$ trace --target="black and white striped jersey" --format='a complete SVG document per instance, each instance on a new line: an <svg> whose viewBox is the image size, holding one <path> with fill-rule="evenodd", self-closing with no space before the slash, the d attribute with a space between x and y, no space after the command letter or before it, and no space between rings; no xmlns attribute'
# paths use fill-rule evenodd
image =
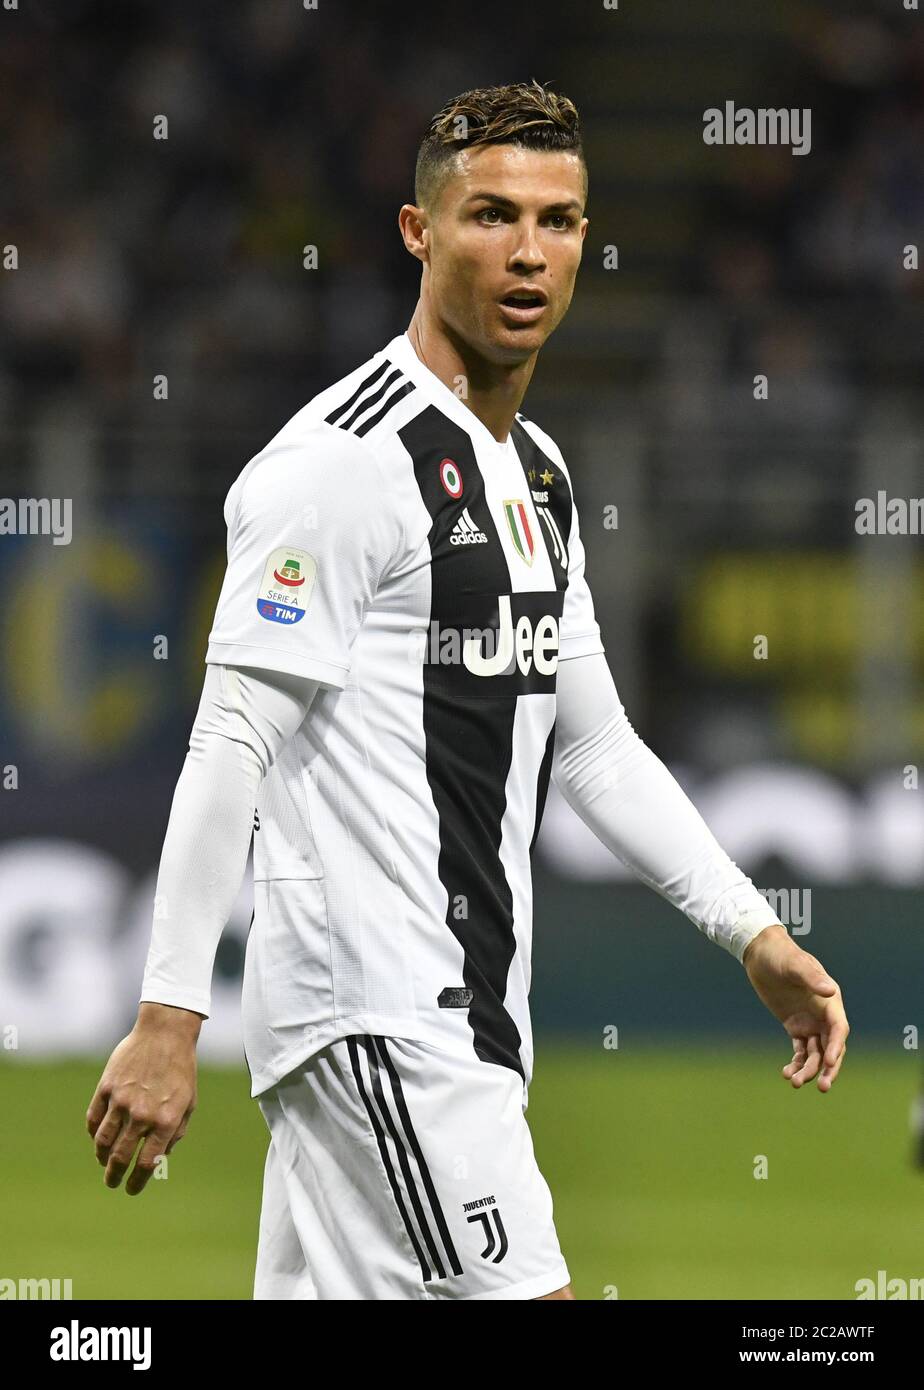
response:
<svg viewBox="0 0 924 1390"><path fill-rule="evenodd" d="M360 1033L407 1037L514 1069L528 1086L533 1056L528 1006L532 907L530 858L550 775L558 661L603 651L589 591L569 472L554 441L519 414L505 443L499 443L468 407L421 362L403 333L360 367L312 399L247 465L227 496L228 565L208 646L206 661L298 673L323 683L305 720L262 782L254 854L255 916L247 947L243 1000L245 1044L255 1096L332 1039Z"/></svg>

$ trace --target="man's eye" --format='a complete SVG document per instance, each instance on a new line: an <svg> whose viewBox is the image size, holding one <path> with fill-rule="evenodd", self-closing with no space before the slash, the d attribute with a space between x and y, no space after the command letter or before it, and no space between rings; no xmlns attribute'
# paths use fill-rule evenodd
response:
<svg viewBox="0 0 924 1390"><path fill-rule="evenodd" d="M553 214L551 216L553 221L557 222L563 227L570 227L572 224L572 220L567 214Z"/></svg>
<svg viewBox="0 0 924 1390"><path fill-rule="evenodd" d="M493 216L500 217L500 211L496 208L490 207L482 210L479 214L479 218L483 218L487 216Z"/></svg>

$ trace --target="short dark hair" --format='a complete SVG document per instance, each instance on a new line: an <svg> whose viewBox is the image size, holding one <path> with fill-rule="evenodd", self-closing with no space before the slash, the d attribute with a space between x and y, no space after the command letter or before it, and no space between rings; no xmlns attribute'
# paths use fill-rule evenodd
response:
<svg viewBox="0 0 924 1390"><path fill-rule="evenodd" d="M464 149L475 145L510 143L532 149L577 152L583 168L585 201L588 181L577 109L568 97L549 90L533 78L530 82L474 89L452 99L433 117L418 152L415 175L415 201L419 207L433 208L455 157Z"/></svg>

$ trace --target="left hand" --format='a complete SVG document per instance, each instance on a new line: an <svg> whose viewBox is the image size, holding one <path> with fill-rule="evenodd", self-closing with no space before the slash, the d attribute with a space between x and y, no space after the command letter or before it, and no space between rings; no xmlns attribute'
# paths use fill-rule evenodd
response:
<svg viewBox="0 0 924 1390"><path fill-rule="evenodd" d="M816 958L796 945L782 925L766 927L746 948L742 962L755 992L768 1009L780 1020L794 1044L792 1061L781 1070L796 1090L814 1078L822 1068L817 1087L822 1092L829 1091L839 1072L846 1050L846 1039L850 1031L839 987Z"/></svg>

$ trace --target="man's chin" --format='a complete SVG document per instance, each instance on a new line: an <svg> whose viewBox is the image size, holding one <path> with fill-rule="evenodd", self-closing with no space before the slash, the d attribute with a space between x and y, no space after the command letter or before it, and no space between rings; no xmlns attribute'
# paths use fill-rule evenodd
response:
<svg viewBox="0 0 924 1390"><path fill-rule="evenodd" d="M513 364L527 360L542 348L549 334L537 325L531 325L520 328L501 326L490 334L490 358L498 363Z"/></svg>

